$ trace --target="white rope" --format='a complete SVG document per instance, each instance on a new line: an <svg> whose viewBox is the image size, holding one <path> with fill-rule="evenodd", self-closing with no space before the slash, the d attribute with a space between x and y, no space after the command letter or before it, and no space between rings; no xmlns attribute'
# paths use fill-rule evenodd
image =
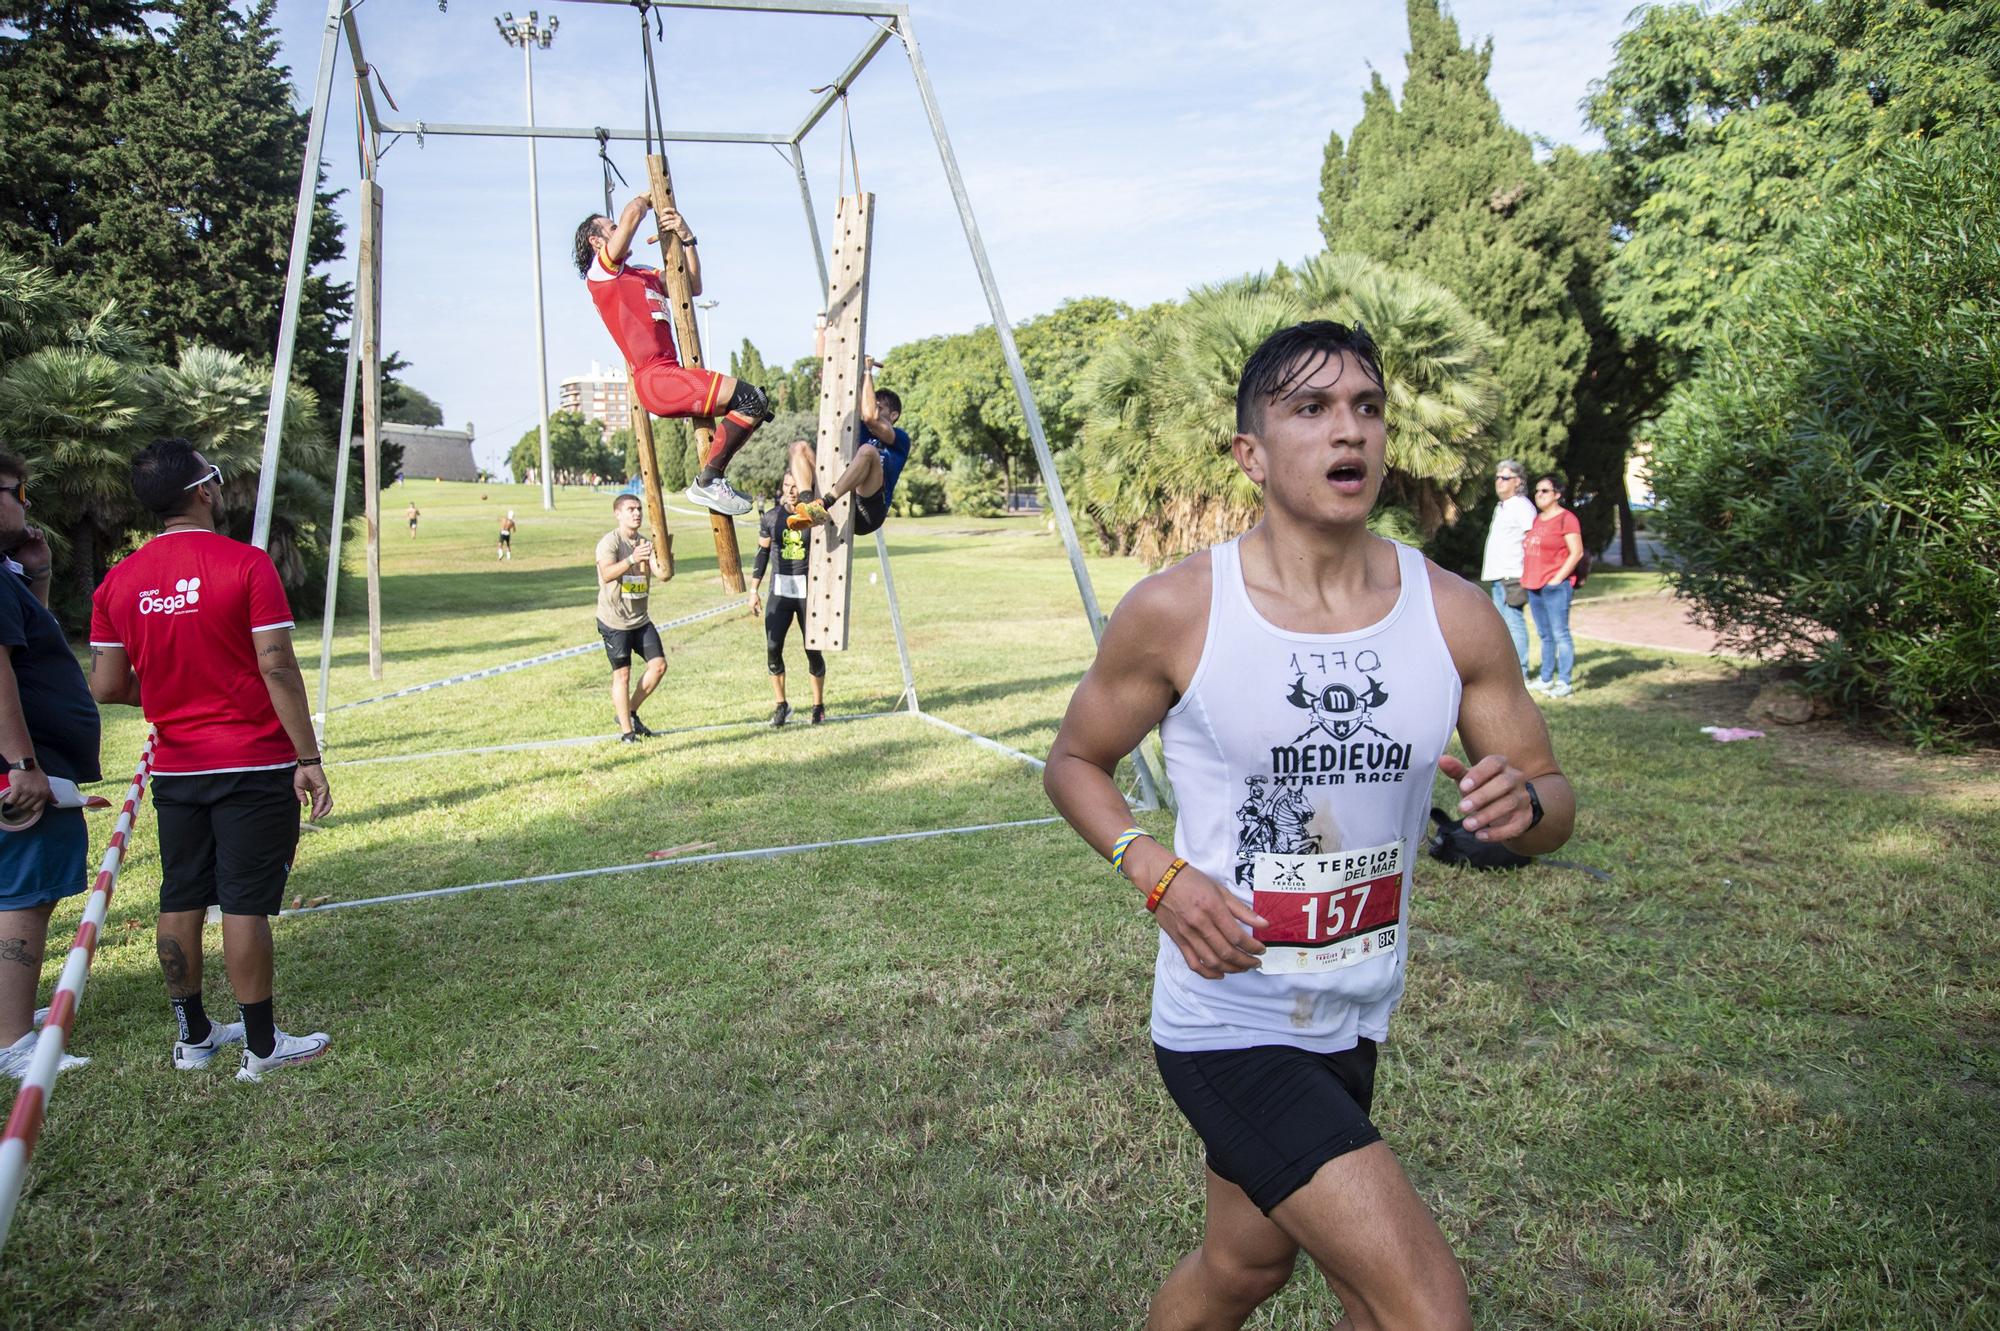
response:
<svg viewBox="0 0 2000 1331"><path fill-rule="evenodd" d="M774 858L822 850L875 845L1046 825L1063 821L1056 816L1031 819L981 824L696 855L670 860L657 860L499 880L346 901L282 911L285 917L367 906L425 900L474 892L708 863Z"/></svg>

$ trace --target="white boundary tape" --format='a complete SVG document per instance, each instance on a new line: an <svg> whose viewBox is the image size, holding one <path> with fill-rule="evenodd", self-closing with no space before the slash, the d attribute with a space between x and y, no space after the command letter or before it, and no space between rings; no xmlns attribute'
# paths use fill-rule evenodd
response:
<svg viewBox="0 0 2000 1331"><path fill-rule="evenodd" d="M480 891L556 882L599 876L675 868L686 865L783 857L820 850L877 845L983 832L1046 825L1063 821L1058 817L1048 817L935 829L735 851L708 853L667 860L649 860L636 863L474 883L465 885L345 901L282 911L284 917L359 907L433 899Z"/></svg>
<svg viewBox="0 0 2000 1331"><path fill-rule="evenodd" d="M4 1248L25 1179L27 1165L44 1120L45 1112L80 1004L90 968L150 768L157 736L149 734L66 960L31 1059L0 1140L0 1248Z"/></svg>
<svg viewBox="0 0 2000 1331"><path fill-rule="evenodd" d="M327 714L410 696L445 687L488 678L540 665L551 663L603 648L601 642L591 642L528 658L337 705L329 708ZM751 598L746 597L655 625L656 630L663 632L711 618L751 604Z"/></svg>
<svg viewBox="0 0 2000 1331"><path fill-rule="evenodd" d="M988 749L1029 765L1037 770L1045 769L1047 762L988 737L956 725L927 712L919 711L913 714L933 726L947 730Z"/></svg>

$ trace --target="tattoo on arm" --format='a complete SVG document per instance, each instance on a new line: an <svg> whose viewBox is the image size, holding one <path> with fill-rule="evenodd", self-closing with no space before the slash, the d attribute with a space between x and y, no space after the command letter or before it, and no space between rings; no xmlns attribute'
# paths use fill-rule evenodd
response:
<svg viewBox="0 0 2000 1331"><path fill-rule="evenodd" d="M0 961L12 961L33 969L38 969L42 959L41 949L34 947L29 939L21 938L0 938Z"/></svg>

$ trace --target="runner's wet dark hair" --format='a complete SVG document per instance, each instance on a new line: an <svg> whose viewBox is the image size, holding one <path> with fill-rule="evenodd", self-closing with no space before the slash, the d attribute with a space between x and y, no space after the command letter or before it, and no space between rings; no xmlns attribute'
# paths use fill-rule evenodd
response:
<svg viewBox="0 0 2000 1331"><path fill-rule="evenodd" d="M1244 366L1236 395L1236 430L1247 434L1261 427L1266 403L1288 397L1312 380L1322 365L1345 354L1353 356L1378 388L1384 387L1377 345L1361 325L1348 326L1331 320L1314 320L1299 323L1273 333L1253 353Z"/></svg>
<svg viewBox="0 0 2000 1331"><path fill-rule="evenodd" d="M575 232L573 244L573 259L580 277L587 277L594 253L591 243L597 222L609 220L604 214L593 213L584 219Z"/></svg>

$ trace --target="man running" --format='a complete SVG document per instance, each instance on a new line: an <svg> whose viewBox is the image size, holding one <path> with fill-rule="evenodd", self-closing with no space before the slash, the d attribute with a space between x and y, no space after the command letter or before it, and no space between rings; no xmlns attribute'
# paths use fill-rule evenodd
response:
<svg viewBox="0 0 2000 1331"><path fill-rule="evenodd" d="M647 616L653 543L638 536L644 510L637 496L622 493L612 501L617 526L599 541L595 554L599 583L597 610L598 628L612 669L611 696L623 743L631 743L654 734L639 717L639 708L657 688L668 667L658 632ZM631 659L635 649L647 663L637 690L629 690Z"/></svg>
<svg viewBox="0 0 2000 1331"><path fill-rule="evenodd" d="M498 538L495 559L511 561L511 542L516 526L514 511L509 509L499 523Z"/></svg>
<svg viewBox="0 0 2000 1331"><path fill-rule="evenodd" d="M1236 1328L1288 1281L1301 1248L1318 1264L1355 1327L1469 1328L1465 1278L1436 1222L1369 1118L1377 1052L1404 986L1413 855L1422 842L1436 771L1455 781L1467 829L1530 855L1555 850L1570 834L1576 805L1538 711L1523 686L1509 635L1486 593L1365 527L1385 476L1385 399L1377 350L1364 331L1321 320L1276 332L1248 360L1238 389L1234 459L1263 494L1264 516L1251 531L1142 581L1120 605L1070 705L1044 774L1050 798L1091 846L1116 859L1160 919L1151 1030L1162 1080L1207 1147L1206 1235L1156 1292L1148 1328ZM1180 809L1173 849L1136 832L1113 770L1157 724ZM1444 753L1455 723L1471 767Z"/></svg>
<svg viewBox="0 0 2000 1331"><path fill-rule="evenodd" d="M412 537L416 535L421 514L415 502L411 501L407 507L405 515L409 532Z"/></svg>
<svg viewBox="0 0 2000 1331"><path fill-rule="evenodd" d="M586 277L596 309L631 368L631 387L641 404L656 418L715 418L713 438L696 479L685 492L690 500L728 516L750 512L752 502L729 484L724 475L732 459L771 412L763 390L725 374L682 366L673 338L671 313L658 270L627 263L637 230L652 204L649 195L639 195L626 204L616 221L595 213L578 225L572 254L580 276ZM691 296L701 294L702 284L696 237L677 211L659 218L660 232L675 234L683 247Z"/></svg>
<svg viewBox="0 0 2000 1331"><path fill-rule="evenodd" d="M770 722L775 727L786 725L792 710L787 699L784 645L794 619L803 637L805 631L808 558L806 531L787 524L799 494L796 478L788 472L782 479L779 503L761 516L757 555L752 578L755 611L764 615L768 667L777 701ZM814 699L809 722L816 726L825 720L824 694L826 666L824 653L808 647L804 650ZM771 596L768 605L761 597L761 584L767 565L772 564L774 545L776 552ZM804 447L803 440L793 446Z"/></svg>

